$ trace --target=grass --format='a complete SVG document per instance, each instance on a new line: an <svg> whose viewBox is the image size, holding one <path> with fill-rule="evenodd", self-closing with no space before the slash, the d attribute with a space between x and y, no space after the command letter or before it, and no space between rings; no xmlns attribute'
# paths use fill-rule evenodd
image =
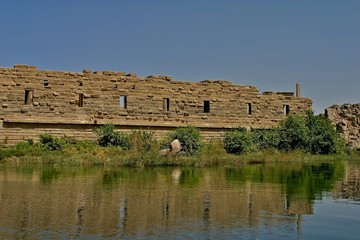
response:
<svg viewBox="0 0 360 240"><path fill-rule="evenodd" d="M215 141L204 143L197 154L189 156L161 156L159 153L159 148L153 147L146 151L140 151L137 148L128 150L124 150L118 147L101 147L94 143L86 141L80 141L75 144L70 144L59 150L49 150L38 144L33 144L30 142L21 142L13 147L5 148L0 148L0 161L18 164L51 164L71 166L98 166L115 167L119 166L140 167L171 166L205 167L224 166L238 166L246 164L251 164L277 162L294 162L320 160L343 160L356 161L360 162L360 154L354 151L346 155L313 155L299 151L295 151L287 153L274 150L269 150L243 154L239 155L228 154L224 149L221 141L215 139Z"/></svg>

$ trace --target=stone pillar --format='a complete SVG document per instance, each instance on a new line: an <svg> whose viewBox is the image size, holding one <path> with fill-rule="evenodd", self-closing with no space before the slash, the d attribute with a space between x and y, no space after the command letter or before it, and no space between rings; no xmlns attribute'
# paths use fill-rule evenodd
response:
<svg viewBox="0 0 360 240"><path fill-rule="evenodd" d="M298 83L296 83L296 97L300 97L300 84Z"/></svg>

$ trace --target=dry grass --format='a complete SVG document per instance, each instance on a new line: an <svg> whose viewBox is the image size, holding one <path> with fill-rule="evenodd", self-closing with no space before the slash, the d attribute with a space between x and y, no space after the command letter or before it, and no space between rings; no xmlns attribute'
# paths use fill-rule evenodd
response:
<svg viewBox="0 0 360 240"><path fill-rule="evenodd" d="M299 162L319 160L323 161L327 160L332 161L339 160L360 161L360 154L357 152L352 152L346 155L313 155L299 151L295 151L288 153L272 150L236 155L227 154L223 147L222 142L218 140L203 144L201 149L197 154L190 156L163 156L159 155L158 148L151 148L150 150L143 152L137 149L129 150L123 150L117 147L101 147L94 144L83 144L66 147L64 150L49 151L38 146L23 143L11 148L0 148L0 161L8 162L16 164L50 164L74 166L105 166L109 167L122 166L136 167L173 166L205 167L224 166L238 166L246 164L252 164L278 162Z"/></svg>

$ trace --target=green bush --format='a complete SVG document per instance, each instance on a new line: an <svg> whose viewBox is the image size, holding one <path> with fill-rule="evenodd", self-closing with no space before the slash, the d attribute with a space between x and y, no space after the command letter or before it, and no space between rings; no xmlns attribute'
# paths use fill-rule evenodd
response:
<svg viewBox="0 0 360 240"><path fill-rule="evenodd" d="M235 128L237 129L233 129L225 134L224 141L224 147L227 153L238 154L240 154L252 151L255 147L253 143L251 135L246 129L242 128Z"/></svg>
<svg viewBox="0 0 360 240"><path fill-rule="evenodd" d="M280 150L289 151L297 149L314 154L338 154L343 153L346 149L344 141L331 124L329 120L322 115L315 115L310 111L304 116L289 116L288 118L281 122L280 131L280 137L279 148Z"/></svg>
<svg viewBox="0 0 360 240"><path fill-rule="evenodd" d="M51 151L57 150L61 150L71 145L73 145L77 144L78 141L75 138L71 137L64 136L59 138L57 138L49 134L41 134L40 137L39 142L42 147ZM33 141L31 140L26 141L31 145L33 145Z"/></svg>
<svg viewBox="0 0 360 240"><path fill-rule="evenodd" d="M65 144L58 138L56 138L49 134L42 134L40 135L40 139L39 141L42 147L51 151L58 150L59 150L63 149Z"/></svg>
<svg viewBox="0 0 360 240"><path fill-rule="evenodd" d="M202 138L200 132L198 128L191 126L187 126L189 127L184 127L178 128L169 134L167 141L168 145L174 140L177 139L180 141L182 147L182 151L183 151L191 155L195 154L196 153L200 150L202 142Z"/></svg>
<svg viewBox="0 0 360 240"><path fill-rule="evenodd" d="M284 120L280 124L279 135L280 133L280 139L278 149L284 151L290 151L298 149L306 151L308 149L309 137L309 131L308 131L306 118L302 116L298 116L290 115Z"/></svg>
<svg viewBox="0 0 360 240"><path fill-rule="evenodd" d="M278 127L274 129L253 129L251 133L252 139L252 140L254 144L258 150L275 149L277 149L279 145L280 141L280 136Z"/></svg>
<svg viewBox="0 0 360 240"><path fill-rule="evenodd" d="M95 129L95 133L98 135L97 141L100 146L111 146L120 147L124 149L129 149L129 138L128 134L123 133L115 130L115 126L111 124L107 124Z"/></svg>
<svg viewBox="0 0 360 240"><path fill-rule="evenodd" d="M287 152L297 150L314 154L339 154L344 153L346 149L344 141L331 124L329 120L322 115L316 115L312 112L308 112L305 116L299 116L291 115L289 116L281 122L279 128L271 129L255 129L249 133L243 129L235 129L225 134L224 143L225 150L229 153L241 154L242 153L257 150L276 149Z"/></svg>
<svg viewBox="0 0 360 240"><path fill-rule="evenodd" d="M7 148L4 148L0 147L0 160L2 160L6 158L14 156L17 157L28 155L34 147L35 146L26 141L24 141L17 143L15 146Z"/></svg>
<svg viewBox="0 0 360 240"><path fill-rule="evenodd" d="M341 137L339 133L337 133L335 129L331 124L330 120L326 118L322 115L315 116L311 111L307 115L307 125L309 133L308 146L308 151L313 154L328 154L343 153L346 149L344 140Z"/></svg>

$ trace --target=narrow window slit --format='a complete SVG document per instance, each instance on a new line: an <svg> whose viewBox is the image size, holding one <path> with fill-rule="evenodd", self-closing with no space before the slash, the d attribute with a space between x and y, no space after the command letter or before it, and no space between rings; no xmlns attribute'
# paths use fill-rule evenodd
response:
<svg viewBox="0 0 360 240"><path fill-rule="evenodd" d="M252 114L252 107L251 103L247 103L247 114L250 115Z"/></svg>
<svg viewBox="0 0 360 240"><path fill-rule="evenodd" d="M79 94L78 107L83 107L84 101L84 94L82 93Z"/></svg>
<svg viewBox="0 0 360 240"><path fill-rule="evenodd" d="M204 100L204 113L210 113L210 101L206 100Z"/></svg>
<svg viewBox="0 0 360 240"><path fill-rule="evenodd" d="M120 108L125 109L127 109L127 96L121 95L119 99Z"/></svg>
<svg viewBox="0 0 360 240"><path fill-rule="evenodd" d="M163 111L169 111L170 109L170 99L168 98L163 98Z"/></svg>
<svg viewBox="0 0 360 240"><path fill-rule="evenodd" d="M25 105L32 105L33 103L33 90L25 90L25 102L24 100Z"/></svg>
<svg viewBox="0 0 360 240"><path fill-rule="evenodd" d="M290 106L288 105L284 105L283 108L284 115L289 115L290 111Z"/></svg>

